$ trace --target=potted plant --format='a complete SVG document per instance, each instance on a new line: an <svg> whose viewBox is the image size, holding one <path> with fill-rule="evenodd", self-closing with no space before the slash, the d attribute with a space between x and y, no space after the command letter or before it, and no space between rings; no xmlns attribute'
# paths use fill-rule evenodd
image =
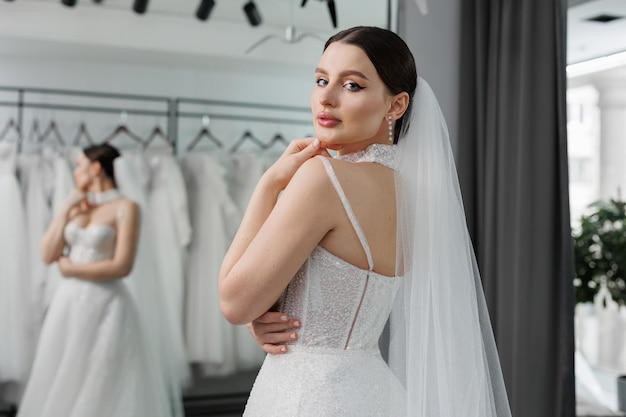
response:
<svg viewBox="0 0 626 417"><path fill-rule="evenodd" d="M597 202L591 205L589 214L581 216L579 228L572 234L574 245L575 278L574 283L577 304L593 302L600 289L604 288L599 298L604 300L599 306L604 315L599 318L598 326L604 330L599 332L598 346L603 349L605 362L600 363L608 367L611 363L617 368L623 368L623 355L620 351L624 349L624 324L617 312L626 305L626 202L611 200ZM617 378L618 409L626 412L626 377L622 375ZM605 304L607 289L612 299L610 305ZM622 373L625 369L613 369ZM616 307L615 301L622 307Z"/></svg>
<svg viewBox="0 0 626 417"><path fill-rule="evenodd" d="M626 304L626 202L611 200L593 203L590 207L590 213L581 217L580 228L573 233L575 270L575 287L576 303L593 302L594 297L603 283L607 286L613 299L623 305Z"/></svg>

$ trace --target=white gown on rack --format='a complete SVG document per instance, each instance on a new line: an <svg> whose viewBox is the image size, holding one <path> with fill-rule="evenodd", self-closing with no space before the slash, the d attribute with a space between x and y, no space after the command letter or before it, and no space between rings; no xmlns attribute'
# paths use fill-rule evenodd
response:
<svg viewBox="0 0 626 417"><path fill-rule="evenodd" d="M64 278L57 287L44 323L32 372L24 397L19 409L18 417L165 417L171 416L165 386L156 371L156 358L148 353L135 304L123 280L99 281L90 281L73 278ZM66 241L71 245L69 257L72 263L89 263L111 258L114 254L116 231L108 225L92 224L85 229L70 221L64 231Z"/></svg>
<svg viewBox="0 0 626 417"><path fill-rule="evenodd" d="M62 204L75 186L71 168L69 163L65 156L57 154L56 152L49 152L47 157L51 160L54 167L54 194L52 198L52 213L56 213ZM47 308L53 297L57 287L63 278L55 264L48 265L47 278L45 286L45 306Z"/></svg>
<svg viewBox="0 0 626 417"><path fill-rule="evenodd" d="M9 382L17 384L17 388L23 387L27 377L33 351L28 339L28 325L30 321L30 307L28 303L28 285L26 265L25 223L21 192L16 177L16 150L14 145L0 141L0 300L0 384ZM5 398L9 401L14 402L17 398Z"/></svg>
<svg viewBox="0 0 626 417"><path fill-rule="evenodd" d="M225 320L219 308L218 279L220 265L238 225L239 219L239 212L229 196L224 178L225 172L216 160L205 154L189 154L181 157L181 164L187 187L191 220L194 233L189 249L189 262L186 297L186 336L189 359L193 363L202 365L207 375L223 375L236 371L236 358L234 348L234 327Z"/></svg>
<svg viewBox="0 0 626 417"><path fill-rule="evenodd" d="M375 273L369 246L329 161L322 157L330 178L358 235L368 259L369 270L361 269L337 257L318 245L283 293L279 301L279 310L302 321L298 340L290 343L289 352L281 355L267 355L250 395L243 417L286 416L313 417L391 417L404 415L405 393L403 387L381 356L378 345L379 339L391 310L401 278L385 276ZM371 152L352 162L366 160L394 168L395 157L388 153Z"/></svg>
<svg viewBox="0 0 626 417"><path fill-rule="evenodd" d="M248 203L257 184L267 167L269 158L267 154L256 154L249 152L245 152L232 155L230 159L230 174L229 192L238 208L241 214L245 213ZM237 367L242 370L248 370L257 369L261 366L265 355L251 336L245 326L235 326L235 342Z"/></svg>
<svg viewBox="0 0 626 417"><path fill-rule="evenodd" d="M163 285L166 301L173 317L178 334L183 335L183 323L185 276L187 257L186 249L191 240L192 231L189 217L188 200L183 176L179 166L174 158L170 155L154 155L150 157L151 184L148 202L155 246L155 259Z"/></svg>
<svg viewBox="0 0 626 417"><path fill-rule="evenodd" d="M149 168L142 154L123 154L115 160L115 173L118 186L123 195L137 203L141 210L141 223L139 240L134 267L129 277L129 289L137 304L142 324L147 332L147 336L159 361L160 370L168 385L169 397L175 416L182 416L182 389L190 379L190 372L186 356L183 336L180 332L180 326L176 326L170 310L167 306L162 280L155 262L154 235L152 213L148 209L147 196L150 174Z"/></svg>
<svg viewBox="0 0 626 417"><path fill-rule="evenodd" d="M45 300L45 291L48 274L48 267L41 258L40 245L41 240L50 222L52 214L50 205L54 188L54 167L50 159L42 152L33 154L21 156L20 161L21 182L23 191L26 218L27 240L28 251L27 256L30 269L28 276L29 286L29 307L32 312L32 321L29 325L29 331L33 346L36 346L47 306Z"/></svg>

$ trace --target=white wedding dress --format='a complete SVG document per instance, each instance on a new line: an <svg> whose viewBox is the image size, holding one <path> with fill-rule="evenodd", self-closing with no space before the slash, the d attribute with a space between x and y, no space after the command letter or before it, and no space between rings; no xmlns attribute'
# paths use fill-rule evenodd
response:
<svg viewBox="0 0 626 417"><path fill-rule="evenodd" d="M214 157L207 154L185 154L181 159L181 167L186 183L189 200L190 218L194 233L189 248L189 262L187 272L186 305L186 335L187 349L191 363L200 365L204 374L208 376L220 376L236 373L235 328L225 320L219 309L218 280L220 265L239 222L239 213L229 194L224 180L225 170Z"/></svg>
<svg viewBox="0 0 626 417"><path fill-rule="evenodd" d="M165 385L155 369L155 357L150 355L146 348L136 306L123 280L91 281L74 278L64 278L57 286L44 323L31 375L17 417L167 417L171 415ZM115 248L116 230L107 225L92 224L85 228L71 221L65 228L65 238L71 247L69 254L70 261L74 263L89 263L112 258Z"/></svg>
<svg viewBox="0 0 626 417"><path fill-rule="evenodd" d="M288 353L280 355L267 355L253 387L243 417L289 416L308 417L392 417L405 415L405 390L379 353L378 341L390 313L401 278L384 276L373 272L373 262L367 241L329 161L321 156L330 178L358 235L368 259L369 270L360 269L317 246L283 293L279 301L278 309L292 317L301 318L301 326L298 340L290 344ZM393 147L375 144L363 151L341 157L351 162L375 162L391 168L395 167L396 155Z"/></svg>
<svg viewBox="0 0 626 417"><path fill-rule="evenodd" d="M30 305L28 301L29 294L26 258L26 240L24 211L21 193L16 176L17 153L15 145L5 142L0 142L0 228L1 232L0 237L0 385L8 383L13 384L12 392L2 392L3 399L10 402L16 401L28 375L33 350L28 327L32 322Z"/></svg>

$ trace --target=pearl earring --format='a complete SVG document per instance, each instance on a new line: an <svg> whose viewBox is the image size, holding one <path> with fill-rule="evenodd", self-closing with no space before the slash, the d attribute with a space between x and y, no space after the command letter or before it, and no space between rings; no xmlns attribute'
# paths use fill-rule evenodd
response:
<svg viewBox="0 0 626 417"><path fill-rule="evenodd" d="M387 119L388 119L388 140L391 142L395 141L394 140L393 130L392 117L390 114Z"/></svg>

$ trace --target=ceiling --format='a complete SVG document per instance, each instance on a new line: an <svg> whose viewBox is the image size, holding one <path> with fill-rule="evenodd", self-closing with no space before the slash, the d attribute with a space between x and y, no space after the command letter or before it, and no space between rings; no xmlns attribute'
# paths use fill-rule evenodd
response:
<svg viewBox="0 0 626 417"><path fill-rule="evenodd" d="M295 25L299 33L311 33L324 40L339 29L363 24L384 27L388 25L388 7L396 8L399 0L336 0L339 28L332 27L326 1L309 0L304 8L300 7L301 0L254 0L263 19L261 26L253 27L248 23L242 9L247 0L215 0L216 4L207 22L200 21L193 16L201 0L149 0L147 14L137 15L131 9L133 0L103 0L99 3L89 0L78 0L77 7L69 8L61 5L60 0L18 0L10 2L0 0L0 55L47 56L72 59L115 60L145 64L197 66L249 67L250 62L279 71L289 66L307 66L313 65L324 42L311 36L293 44L285 43L285 30L288 24ZM568 18L567 55L568 64L579 62L626 50L626 18L605 23L589 21L593 16L604 15L626 16L626 0L569 0ZM250 53L245 50L267 35L274 36Z"/></svg>
<svg viewBox="0 0 626 417"><path fill-rule="evenodd" d="M150 0L146 14L139 15L130 10L134 0L103 0L99 3L88 0L79 0L75 8L64 7L59 0L18 0L13 2L0 1L0 55L12 55L103 60L116 60L146 64L239 68L248 67L253 60L255 66L265 66L279 71L287 66L310 66L315 63L326 39L340 29L357 25L388 26L388 4L396 5L398 0L336 0L338 28L333 28L326 1L310 0L301 8L301 0L254 0L262 19L262 24L256 27L250 26L242 9L249 0L217 0L209 19L203 22L193 16L201 0ZM312 34L293 44L285 42L285 30L289 24L295 25L299 34ZM249 47L266 36L271 37L252 52L246 52Z"/></svg>
<svg viewBox="0 0 626 417"><path fill-rule="evenodd" d="M570 6L568 12L567 58L568 64L576 63L620 52L626 51L626 0L569 0ZM587 20L600 15L607 15L620 16L624 18L604 23Z"/></svg>

